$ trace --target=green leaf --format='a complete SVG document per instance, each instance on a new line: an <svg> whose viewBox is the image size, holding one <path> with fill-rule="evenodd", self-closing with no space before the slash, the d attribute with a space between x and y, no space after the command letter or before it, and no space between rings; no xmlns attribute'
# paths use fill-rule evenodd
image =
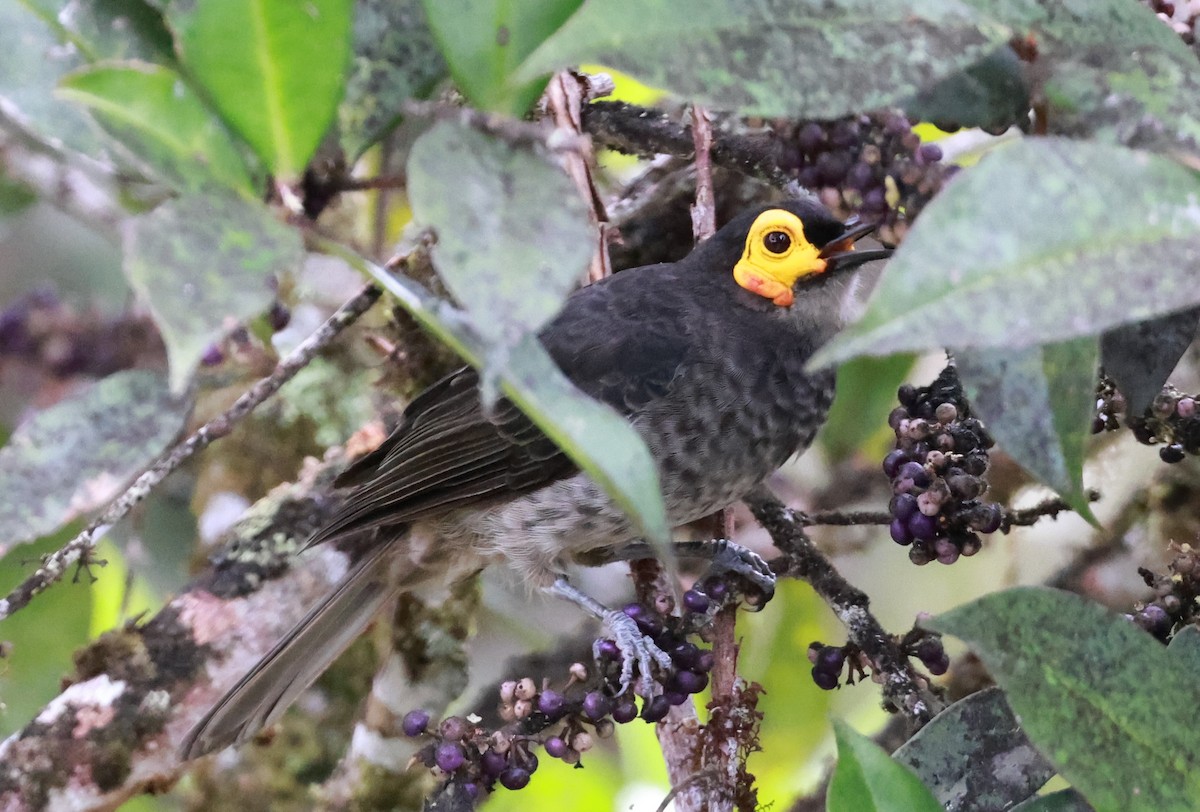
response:
<svg viewBox="0 0 1200 812"><path fill-rule="evenodd" d="M474 106L515 116L525 114L546 86L545 75L551 70L522 71L520 78L514 75L523 60L557 30L580 5L583 0L422 0L432 30L457 86Z"/></svg>
<svg viewBox="0 0 1200 812"><path fill-rule="evenodd" d="M1175 634L1168 645L1168 653L1175 658L1178 665L1194 673L1200 673L1200 629L1193 625L1188 625Z"/></svg>
<svg viewBox="0 0 1200 812"><path fill-rule="evenodd" d="M810 363L815 368L857 356L947 347L1026 347L1099 333L1117 324L1139 321L1200 303L1200 285L1194 284L1200 256L1200 175L1164 158L1124 148L1052 138L1027 139L992 152L977 166L966 170L925 209L886 268L862 318L819 351Z"/></svg>
<svg viewBox="0 0 1200 812"><path fill-rule="evenodd" d="M1094 522L1082 481L1083 462L1094 413L1098 344L1092 337L1025 349L983 349L955 352L956 365L970 402L1002 448L1023 467L1055 491L1080 515Z"/></svg>
<svg viewBox="0 0 1200 812"><path fill-rule="evenodd" d="M921 91L952 72L970 64L1010 38L1011 32L992 17L956 0L879 0L868 7L849 0L765 0L733 4L720 0L612 0L586 4L524 63L517 75L523 80L580 62L597 62L629 73L646 83L717 108L758 115L827 118L892 105Z"/></svg>
<svg viewBox="0 0 1200 812"><path fill-rule="evenodd" d="M435 42L419 0L358 0L355 6L352 62L344 97L339 107L338 118L341 141L351 164L368 147L388 132L400 118L404 101L425 96L438 81L447 75L447 67Z"/></svg>
<svg viewBox="0 0 1200 812"><path fill-rule="evenodd" d="M838 748L838 760L829 786L826 809L830 812L942 812L942 807L911 770L891 759L883 749L839 720L834 720L834 730Z"/></svg>
<svg viewBox="0 0 1200 812"><path fill-rule="evenodd" d="M1149 407L1196 336L1200 322L1200 308L1192 308L1162 317L1120 326L1105 332L1101 337L1101 363L1106 375L1110 376L1126 399L1129 414L1140 415Z"/></svg>
<svg viewBox="0 0 1200 812"><path fill-rule="evenodd" d="M1196 702L1195 676L1169 650L1130 622L1079 596L1045 588L1018 588L990 595L924 623L929 627L964 639L980 657L1002 688L1027 735L1099 812L1180 809L1191 809L1200 794L1200 703Z"/></svg>
<svg viewBox="0 0 1200 812"><path fill-rule="evenodd" d="M438 238L432 254L435 267L447 286L471 317L482 338L501 347L515 345L525 334L537 331L557 313L566 295L580 283L596 245L595 233L576 189L559 165L543 155L455 123L442 121L423 134L412 147L408 164L408 191L416 223L433 228Z"/></svg>
<svg viewBox="0 0 1200 812"><path fill-rule="evenodd" d="M1011 46L1005 44L963 70L950 75L900 105L912 120L928 121L948 131L963 127L981 127L994 131L1004 129L1028 116L1030 96L1021 62Z"/></svg>
<svg viewBox="0 0 1200 812"><path fill-rule="evenodd" d="M99 158L105 158L107 146L84 112L54 95L54 90L61 76L85 63L78 48L64 47L57 32L20 2L0 2L0 31L4 31L4 47L0 48L0 95L19 112L25 125L42 137L57 139L69 148Z"/></svg>
<svg viewBox="0 0 1200 812"><path fill-rule="evenodd" d="M171 3L167 13L187 74L198 82L232 128L253 147L274 175L293 178L303 170L334 118L343 89L350 54L352 0L306 0L302 2L277 2L273 0L196 0Z"/></svg>
<svg viewBox="0 0 1200 812"><path fill-rule="evenodd" d="M58 95L87 107L98 120L137 159L145 162L185 187L197 188L215 183L233 188L248 196L254 194L254 185L231 136L177 73L166 67L144 63L106 63L82 69L66 76L59 85Z"/></svg>
<svg viewBox="0 0 1200 812"><path fill-rule="evenodd" d="M1012 808L1012 812L1093 812L1093 808L1081 794L1073 789L1066 789L1033 798Z"/></svg>
<svg viewBox="0 0 1200 812"><path fill-rule="evenodd" d="M641 438L631 426L613 410L578 391L561 372L533 336L527 336L507 354L507 363L491 368L501 392L519 406L583 470L595 480L630 517L648 541L662 551L671 537L655 465ZM324 249L346 260L351 266L373 277L380 285L398 298L400 304L426 329L475 367L483 367L492 349L461 311L438 299L414 281L395 276L341 246L326 243Z"/></svg>
<svg viewBox="0 0 1200 812"><path fill-rule="evenodd" d="M39 413L18 427L0 453L0 538L6 543L30 540L56 530L64 524L105 504L142 468L153 460L182 429L187 410L187 403L171 396L162 376L148 371L118 372Z"/></svg>
<svg viewBox="0 0 1200 812"><path fill-rule="evenodd" d="M1028 798L1055 774L1055 770L1031 744L1005 701L1003 692L994 686L955 702L892 754L895 760L912 768L941 804L958 812L989 812L1007 808Z"/></svg>
<svg viewBox="0 0 1200 812"><path fill-rule="evenodd" d="M304 254L298 233L277 221L265 207L237 198L194 194L169 201L148 214L131 220L124 232L125 273L135 291L146 302L165 340L171 369L171 387L175 392L183 388L202 353L228 330L231 322L239 322L264 310L274 298L268 283L272 275L297 270Z"/></svg>
<svg viewBox="0 0 1200 812"><path fill-rule="evenodd" d="M893 433L887 426L887 416L897 404L896 395L899 385L904 382L913 366L915 359L911 354L899 354L882 358L863 357L838 367L836 395L827 419L818 436L818 440L830 458L840 460L862 449L866 443L881 436L883 445L895 439Z"/></svg>
<svg viewBox="0 0 1200 812"><path fill-rule="evenodd" d="M143 0L105 0L101 2L88 2L84 0L24 0L32 7L36 7L43 18L59 30L61 39L75 46L88 61L138 59L171 66L175 63L172 39L159 11Z"/></svg>
<svg viewBox="0 0 1200 812"><path fill-rule="evenodd" d="M5 702L0 716L0 737L6 738L28 724L61 691L62 677L72 672L72 654L88 641L90 598L94 588L87 578L81 578L79 583L63 583L39 596L36 609L16 613L3 621L0 633L11 646L0 672L0 695ZM30 574L30 561L57 550L79 530L78 526L69 526L61 532L18 550L12 550L0 560L0 594L8 594Z"/></svg>

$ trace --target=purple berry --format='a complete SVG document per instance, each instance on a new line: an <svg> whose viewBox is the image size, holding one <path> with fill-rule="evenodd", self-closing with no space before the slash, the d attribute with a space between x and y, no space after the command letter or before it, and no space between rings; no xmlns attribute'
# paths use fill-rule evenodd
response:
<svg viewBox="0 0 1200 812"><path fill-rule="evenodd" d="M592 721L599 721L608 715L612 710L612 702L603 694L597 691L592 691L585 695L582 704L582 711L584 716Z"/></svg>
<svg viewBox="0 0 1200 812"><path fill-rule="evenodd" d="M480 796L480 787L474 782L464 782L461 786L464 792L473 800L478 800Z"/></svg>
<svg viewBox="0 0 1200 812"><path fill-rule="evenodd" d="M437 747L435 760L438 767L447 773L457 771L465 762L465 755L460 745L454 743L446 742Z"/></svg>
<svg viewBox="0 0 1200 812"><path fill-rule="evenodd" d="M936 537L938 528L936 518L917 512L907 521L907 528L913 539L923 541L931 541Z"/></svg>
<svg viewBox="0 0 1200 812"><path fill-rule="evenodd" d="M502 772L499 777L501 785L510 790L520 790L527 786L530 780L530 772L522 767L510 767Z"/></svg>
<svg viewBox="0 0 1200 812"><path fill-rule="evenodd" d="M506 756L491 749L483 753L481 760L481 770L486 777L493 779L497 777L505 770L508 765L508 760Z"/></svg>
<svg viewBox="0 0 1200 812"><path fill-rule="evenodd" d="M723 600L728 595L729 589L728 585L723 581L719 579L713 579L706 583L703 591L710 599L719 602Z"/></svg>
<svg viewBox="0 0 1200 812"><path fill-rule="evenodd" d="M909 557L911 562L918 566L923 566L928 564L933 561L935 557L929 544L925 542L916 542L909 549Z"/></svg>
<svg viewBox="0 0 1200 812"><path fill-rule="evenodd" d="M902 494L898 494L892 498L889 506L892 516L897 520L901 522L905 522L918 511L918 502L916 497L911 494L906 493Z"/></svg>
<svg viewBox="0 0 1200 812"><path fill-rule="evenodd" d="M553 736L545 741L544 748L547 754L554 758L563 758L570 750L568 745L561 737Z"/></svg>
<svg viewBox="0 0 1200 812"><path fill-rule="evenodd" d="M702 673L706 673L711 671L715 665L715 655L710 651L701 651L698 657L695 665L694 670Z"/></svg>
<svg viewBox="0 0 1200 812"><path fill-rule="evenodd" d="M976 508L971 517L971 527L981 533L993 533L1000 529L1003 517L1003 511L999 504L987 503Z"/></svg>
<svg viewBox="0 0 1200 812"><path fill-rule="evenodd" d="M838 687L839 683L839 674L827 672L814 667L811 672L812 678L815 684L820 688L824 690L832 690Z"/></svg>
<svg viewBox="0 0 1200 812"><path fill-rule="evenodd" d="M641 717L648 723L656 723L661 721L665 718L669 711L671 704L667 697L663 695L658 695L646 702L641 713Z"/></svg>
<svg viewBox="0 0 1200 812"><path fill-rule="evenodd" d="M700 652L699 648L695 645L686 641L677 645L669 652L672 662L676 665L683 668L689 668L694 666L699 656Z"/></svg>
<svg viewBox="0 0 1200 812"><path fill-rule="evenodd" d="M278 331L283 330L289 324L291 317L290 311L286 306L276 300L272 305L268 313L268 321L273 331Z"/></svg>
<svg viewBox="0 0 1200 812"><path fill-rule="evenodd" d="M902 545L907 545L912 543L913 537L908 528L906 523L898 519L894 519L889 526L890 537L898 544Z"/></svg>
<svg viewBox="0 0 1200 812"><path fill-rule="evenodd" d="M620 659L621 655L620 648L614 640L608 639L599 640L595 650L600 657L607 660L616 661Z"/></svg>
<svg viewBox="0 0 1200 812"><path fill-rule="evenodd" d="M402 719L401 728L405 736L414 737L424 733L429 723L431 716L426 710L414 710L407 713Z"/></svg>
<svg viewBox="0 0 1200 812"><path fill-rule="evenodd" d="M675 676L675 682L678 688L683 692L687 694L695 694L704 690L708 684L708 678L706 674L688 670L678 672Z"/></svg>
<svg viewBox="0 0 1200 812"><path fill-rule="evenodd" d="M1185 452L1183 446L1179 444L1163 445L1159 450L1159 455L1161 460L1166 463L1173 464L1183 461L1185 457Z"/></svg>
<svg viewBox="0 0 1200 812"><path fill-rule="evenodd" d="M814 665L822 670L835 674L840 672L844 665L846 657L844 648L833 646L825 646L818 653Z"/></svg>
<svg viewBox="0 0 1200 812"><path fill-rule="evenodd" d="M919 463L910 461L901 465L897 472L897 478L902 479L911 479L916 486L922 488L928 486L929 482L929 477L923 465Z"/></svg>
<svg viewBox="0 0 1200 812"><path fill-rule="evenodd" d="M957 545L952 540L945 538L937 540L934 544L934 553L938 562L947 565L955 563L959 558L961 554Z"/></svg>
<svg viewBox="0 0 1200 812"><path fill-rule="evenodd" d="M563 712L565 705L565 699L562 694L552 690L545 690L539 695L537 705L539 711L552 719L555 718Z"/></svg>
<svg viewBox="0 0 1200 812"><path fill-rule="evenodd" d="M201 357L200 362L202 366L215 366L221 364L224 360L225 356L220 347L214 344L209 346L204 352Z"/></svg>
<svg viewBox="0 0 1200 812"><path fill-rule="evenodd" d="M710 602L707 596L700 592L694 589L689 589L683 593L683 603L684 607L688 612L696 614L703 614L708 610Z"/></svg>
<svg viewBox="0 0 1200 812"><path fill-rule="evenodd" d="M688 698L688 694L682 691L668 691L662 695L670 706L678 706L684 704Z"/></svg>
<svg viewBox="0 0 1200 812"><path fill-rule="evenodd" d="M813 154L825 144L826 139L826 135L823 127L815 122L810 122L802 127L797 134L796 141L800 149L805 153L810 155Z"/></svg>
<svg viewBox="0 0 1200 812"><path fill-rule="evenodd" d="M908 455L902 450L896 449L888 453L884 458L882 466L884 474L890 478L895 477L901 465L905 463L908 459Z"/></svg>
<svg viewBox="0 0 1200 812"><path fill-rule="evenodd" d="M614 721L620 724L628 723L637 717L637 707L633 699L628 697L624 697L618 700L612 711L612 717Z"/></svg>

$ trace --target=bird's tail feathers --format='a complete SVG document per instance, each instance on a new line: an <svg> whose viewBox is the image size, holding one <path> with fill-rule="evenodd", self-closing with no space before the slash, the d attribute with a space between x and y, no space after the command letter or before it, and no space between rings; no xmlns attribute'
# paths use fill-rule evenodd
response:
<svg viewBox="0 0 1200 812"><path fill-rule="evenodd" d="M377 544L351 567L332 592L310 611L195 725L181 744L179 752L181 760L189 760L230 745L242 744L264 727L274 723L292 702L320 676L346 647L357 638L400 587L389 579L388 562L391 544Z"/></svg>

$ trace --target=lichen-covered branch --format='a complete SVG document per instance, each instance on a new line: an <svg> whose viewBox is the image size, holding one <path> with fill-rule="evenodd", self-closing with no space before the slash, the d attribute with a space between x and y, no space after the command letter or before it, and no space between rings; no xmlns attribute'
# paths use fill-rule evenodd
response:
<svg viewBox="0 0 1200 812"><path fill-rule="evenodd" d="M775 545L787 557L788 573L809 583L846 627L849 640L866 654L880 679L885 702L904 715L914 727L921 727L942 709L942 702L932 694L926 681L917 675L893 638L870 612L868 596L845 580L805 534L803 517L786 506L765 490L760 490L745 500L756 519L769 533Z"/></svg>

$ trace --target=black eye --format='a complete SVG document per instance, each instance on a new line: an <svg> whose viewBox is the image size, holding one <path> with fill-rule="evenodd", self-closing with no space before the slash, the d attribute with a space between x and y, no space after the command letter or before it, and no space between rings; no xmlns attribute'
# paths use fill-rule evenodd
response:
<svg viewBox="0 0 1200 812"><path fill-rule="evenodd" d="M791 247L791 238L786 232L775 230L765 234L763 238L763 246L770 252L776 254L783 254Z"/></svg>

